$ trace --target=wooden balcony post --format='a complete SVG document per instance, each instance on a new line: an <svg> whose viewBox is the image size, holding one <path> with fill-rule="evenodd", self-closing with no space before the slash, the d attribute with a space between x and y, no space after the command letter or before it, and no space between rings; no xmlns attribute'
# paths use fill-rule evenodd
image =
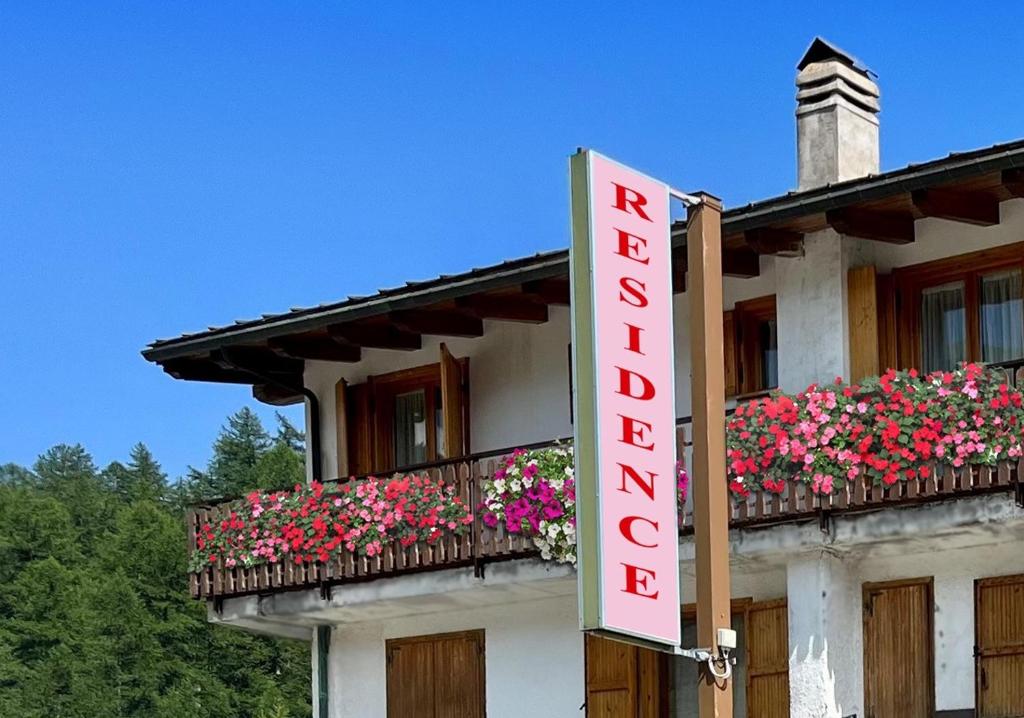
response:
<svg viewBox="0 0 1024 718"><path fill-rule="evenodd" d="M717 629L731 627L728 527L729 511L725 465L724 354L721 249L721 202L706 193L700 203L689 207L687 236L688 286L690 313L693 425L692 429L694 513L698 646L717 649ZM700 718L725 718L733 715L732 681L716 681L706 671L698 685L698 704Z"/></svg>

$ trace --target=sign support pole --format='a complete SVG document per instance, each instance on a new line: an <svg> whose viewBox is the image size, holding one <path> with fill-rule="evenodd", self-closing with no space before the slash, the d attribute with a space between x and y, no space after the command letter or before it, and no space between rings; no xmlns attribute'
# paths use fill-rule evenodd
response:
<svg viewBox="0 0 1024 718"><path fill-rule="evenodd" d="M721 201L711 195L699 194L701 202L688 206L687 249L688 264L687 291L690 303L693 437L693 483L697 609L697 638L699 646L710 646L718 654L717 628L731 628L731 611L729 567L728 504L726 470L724 394L723 303L721 252ZM732 680L717 681L705 667L697 689L700 718L730 718L733 714Z"/></svg>

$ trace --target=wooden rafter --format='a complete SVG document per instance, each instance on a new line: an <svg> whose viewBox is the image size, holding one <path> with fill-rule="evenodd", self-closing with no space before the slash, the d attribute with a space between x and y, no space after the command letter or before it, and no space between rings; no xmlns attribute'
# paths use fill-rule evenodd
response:
<svg viewBox="0 0 1024 718"><path fill-rule="evenodd" d="M393 312L388 315L390 320L401 329L422 334L461 337L479 337L483 335L483 325L481 319L456 311L432 310L405 310Z"/></svg>
<svg viewBox="0 0 1024 718"><path fill-rule="evenodd" d="M422 339L420 334L403 330L395 326L386 324L357 324L353 323L328 327L328 335L344 342L362 347L409 351L421 349Z"/></svg>
<svg viewBox="0 0 1024 718"><path fill-rule="evenodd" d="M247 384L261 381L284 385L290 387L301 386L304 366L304 361L291 358L285 358L263 347L243 346L227 348L211 352L209 361L225 370L250 374Z"/></svg>
<svg viewBox="0 0 1024 718"><path fill-rule="evenodd" d="M1011 196L1018 198L1024 198L1024 169L1008 169L1003 171L1001 176L1002 184Z"/></svg>
<svg viewBox="0 0 1024 718"><path fill-rule="evenodd" d="M548 321L548 311L547 306L522 295L474 295L467 297L458 298L455 303L460 309L480 319L486 319L532 323L542 323Z"/></svg>
<svg viewBox="0 0 1024 718"><path fill-rule="evenodd" d="M726 276L745 278L757 277L760 273L760 263L758 254L754 251L749 249L737 249L733 250L723 250L722 257L722 272Z"/></svg>
<svg viewBox="0 0 1024 718"><path fill-rule="evenodd" d="M245 372L224 368L217 364L205 359L170 359L163 364L163 370L169 375L176 379L222 383L247 384L252 384L252 375Z"/></svg>
<svg viewBox="0 0 1024 718"><path fill-rule="evenodd" d="M995 198L986 194L945 189L927 189L912 192L912 201L915 207L923 216L936 218L982 226L989 226L998 224L1000 220L999 201Z"/></svg>
<svg viewBox="0 0 1024 718"><path fill-rule="evenodd" d="M521 287L523 293L532 297L545 304L553 305L568 305L570 301L570 287L568 278L553 278L547 279L524 282Z"/></svg>
<svg viewBox="0 0 1024 718"><path fill-rule="evenodd" d="M888 243L901 244L911 243L915 240L914 218L911 214L884 213L852 208L837 209L826 212L827 223L836 231L844 235Z"/></svg>
<svg viewBox="0 0 1024 718"><path fill-rule="evenodd" d="M744 240L747 245L758 254L767 254L792 257L803 255L803 235L800 233L782 229L766 227L749 230L744 233Z"/></svg>
<svg viewBox="0 0 1024 718"><path fill-rule="evenodd" d="M255 399L263 403L275 406L286 406L300 403L303 399L302 393L289 390L277 385L263 384L254 384L252 388L252 394Z"/></svg>
<svg viewBox="0 0 1024 718"><path fill-rule="evenodd" d="M361 351L359 347L353 344L341 341L334 341L331 337L317 338L296 338L285 337L268 340L268 347L279 356L302 360L313 360L343 362L358 362L361 358Z"/></svg>

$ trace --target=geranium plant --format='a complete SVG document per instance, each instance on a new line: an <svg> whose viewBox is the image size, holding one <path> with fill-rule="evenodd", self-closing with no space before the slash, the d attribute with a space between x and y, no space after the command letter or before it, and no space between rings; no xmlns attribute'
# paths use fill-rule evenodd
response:
<svg viewBox="0 0 1024 718"><path fill-rule="evenodd" d="M861 385L849 385L837 380L833 386L813 386L794 396L779 393L739 406L727 424L727 453L730 488L736 497L746 497L751 491L784 492L788 481L805 482L813 492L828 495L864 472L875 483L885 485L930 476L934 463L953 466L986 465L1021 457L1024 440L1024 412L1021 394L1008 387L1004 371L969 363L956 370L922 376L916 371L890 371Z"/></svg>
<svg viewBox="0 0 1024 718"><path fill-rule="evenodd" d="M226 567L249 567L262 564L326 562L342 551L370 557L379 555L387 542L398 541L403 547L419 542L434 543L447 532L459 535L466 533L473 520L471 509L457 495L454 487L426 476L397 475L390 479L370 478L325 486L319 483L296 485L293 491L255 492L229 506L228 514L215 523L200 525L196 540L197 549L191 556L190 571L200 571L222 559Z"/></svg>
<svg viewBox="0 0 1024 718"><path fill-rule="evenodd" d="M508 532L530 537L544 559L576 565L576 517L574 459L572 445L533 450L517 450L505 458L502 465L492 477L483 479L481 487L483 500L480 508L484 524L493 528L502 525ZM677 470L677 484L681 516L688 486L688 476L680 464Z"/></svg>

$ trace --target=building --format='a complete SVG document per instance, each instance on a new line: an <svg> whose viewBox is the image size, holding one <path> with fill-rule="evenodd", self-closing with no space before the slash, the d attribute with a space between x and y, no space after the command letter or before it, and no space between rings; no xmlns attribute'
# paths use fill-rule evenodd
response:
<svg viewBox="0 0 1024 718"><path fill-rule="evenodd" d="M873 74L851 56L818 38L797 66L798 190L723 213L727 394L737 403L775 387L791 393L839 377L855 381L890 367L946 370L965 360L1000 365L1012 383L1024 361L1024 140L885 172L879 170L879 91ZM731 556L734 617L742 648L735 687L737 716L1018 716L1024 713L1024 498L1019 483L1024 467L1018 458L990 467L935 470L928 478L884 486L852 481L848 490L824 497L788 485L781 494L755 494L731 508ZM343 552L331 561L250 567L217 565L191 575L193 595L208 602L210 620L240 629L313 641L316 715L337 718L415 716L631 716L695 715L693 666L625 645L585 639L578 631L575 575L571 565L542 560L530 541L476 521L469 534L430 545L390 546L371 558ZM558 250L380 292L155 342L143 354L178 379L253 385L254 396L268 403L306 402L310 480L396 472L430 473L453 485L471 505L479 499L479 483L512 448L548 444L571 435L568 254ZM676 369L682 445L690 403L684 250L677 258ZM685 527L679 536L684 603L694 599L692 537ZM210 506L190 518L193 552L201 527L226 515ZM693 636L693 609L683 605L687 637Z"/></svg>

